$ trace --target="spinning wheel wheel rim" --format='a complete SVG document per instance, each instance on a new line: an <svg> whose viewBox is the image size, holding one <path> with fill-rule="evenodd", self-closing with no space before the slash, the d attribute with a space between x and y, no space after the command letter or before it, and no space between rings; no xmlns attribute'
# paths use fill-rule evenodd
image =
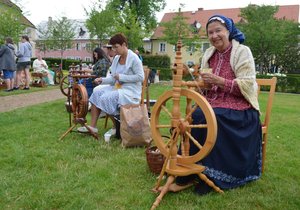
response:
<svg viewBox="0 0 300 210"><path fill-rule="evenodd" d="M74 118L83 118L87 115L88 109L88 95L85 86L81 84L74 84L72 92L72 110L74 114L76 117Z"/></svg>
<svg viewBox="0 0 300 210"><path fill-rule="evenodd" d="M196 103L203 112L206 119L207 129L207 134L204 145L202 147L196 154L192 155L182 156L184 155L177 155L177 162L183 164L189 164L197 162L207 156L215 144L217 131L217 124L216 120L215 115L211 107L205 98L198 93L192 90L186 89L181 89L180 96L182 96L192 100ZM157 146L165 157L168 155L169 151L166 144L164 143L163 138L160 132L159 123L159 115L162 110L163 104L169 100L173 100L173 91L171 90L164 93L157 101L153 108L151 118L151 129L154 141ZM178 126L183 126L180 122ZM184 124L185 123L189 124L185 120Z"/></svg>
<svg viewBox="0 0 300 210"><path fill-rule="evenodd" d="M64 95L68 97L70 97L72 94L72 86L69 81L69 76L67 75L68 76L64 76L61 81L60 84L60 89L63 95ZM70 87L70 91L68 90Z"/></svg>

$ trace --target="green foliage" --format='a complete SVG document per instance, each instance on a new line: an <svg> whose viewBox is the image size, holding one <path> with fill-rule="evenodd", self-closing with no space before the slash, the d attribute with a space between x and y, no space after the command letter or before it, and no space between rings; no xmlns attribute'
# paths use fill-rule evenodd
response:
<svg viewBox="0 0 300 210"><path fill-rule="evenodd" d="M175 45L176 45L179 39L181 39L183 44L184 45L189 46L193 46L198 40L199 39L197 31L195 31L195 28L187 23L189 18L183 16L183 14L180 9L179 10L176 14L176 15L171 21L167 22L161 22L160 26L164 27L162 40L164 40L170 44Z"/></svg>
<svg viewBox="0 0 300 210"><path fill-rule="evenodd" d="M299 41L298 36L300 32L299 24L297 23L282 19L276 19L274 16L278 10L278 6L264 6L250 5L247 7L241 9L241 15L245 21L237 25L244 32L246 37L245 44L250 47L255 58L255 62L264 68L268 68L272 63L276 66L282 66L286 70L290 71L291 69L300 68L299 53L300 47L298 44Z"/></svg>
<svg viewBox="0 0 300 210"><path fill-rule="evenodd" d="M143 55L143 64L150 67L155 67L170 68L170 57L166 55Z"/></svg>
<svg viewBox="0 0 300 210"><path fill-rule="evenodd" d="M20 37L20 33L21 35L25 28L25 27L21 22L22 15L21 11L18 10L14 8L2 7L0 9L0 44L3 44L5 40L6 37L10 37L15 41L13 42L18 43Z"/></svg>
<svg viewBox="0 0 300 210"><path fill-rule="evenodd" d="M90 12L86 10L87 15L89 16L87 22L87 27L92 34L98 36L101 42L110 38L114 34L119 32L123 33L127 36L130 49L138 48L142 48L142 39L148 36L156 26L156 21L155 12L161 11L165 6L165 0L144 0L134 1L112 0L108 0L104 10L102 7L102 1L100 0L92 7Z"/></svg>

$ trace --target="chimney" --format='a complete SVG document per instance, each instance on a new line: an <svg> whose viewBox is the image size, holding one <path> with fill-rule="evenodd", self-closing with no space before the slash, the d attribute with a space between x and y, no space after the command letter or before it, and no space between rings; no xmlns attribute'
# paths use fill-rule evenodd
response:
<svg viewBox="0 0 300 210"><path fill-rule="evenodd" d="M198 11L203 11L203 8L198 8Z"/></svg>
<svg viewBox="0 0 300 210"><path fill-rule="evenodd" d="M48 23L52 23L52 17L50 15L48 18Z"/></svg>

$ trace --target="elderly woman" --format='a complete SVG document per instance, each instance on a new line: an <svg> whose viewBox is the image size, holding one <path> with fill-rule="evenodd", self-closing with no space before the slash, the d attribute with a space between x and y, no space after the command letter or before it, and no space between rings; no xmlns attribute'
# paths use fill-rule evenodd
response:
<svg viewBox="0 0 300 210"><path fill-rule="evenodd" d="M202 73L201 76L206 84L212 87L205 96L212 107L216 116L218 129L217 137L215 145L210 154L200 162L206 167L204 174L218 186L222 189L229 189L241 186L251 181L256 180L261 176L261 150L262 134L259 116L259 108L257 96L257 87L254 60L251 52L249 48L242 44L245 38L243 34L235 26L231 19L220 15L215 15L208 19L206 27L208 38L212 46L206 50L202 60L202 68L212 68L212 73ZM176 183L171 186L169 190L176 191L184 189L192 184L195 180L196 176L193 175L184 177L177 177ZM206 194L212 190L205 182L196 179L195 191L199 194ZM206 136L206 130L195 128L190 133L202 144ZM205 123L204 113L199 109L192 114L193 124ZM190 142L191 146L190 151L191 155L197 153L199 148Z"/></svg>
<svg viewBox="0 0 300 210"><path fill-rule="evenodd" d="M142 84L144 77L144 73L142 63L136 54L132 51L127 48L127 41L126 37L122 33L118 33L111 38L109 42L112 46L112 49L115 50L117 55L114 58L111 67L111 74L107 77L103 77L97 78L93 81L98 84L109 84L109 86L101 88L95 88L89 100L92 105L91 108L91 123L89 127L94 133L98 133L98 129L96 127L98 118L101 112L102 111L110 115L115 115L119 113L120 106L128 104L139 104L141 98ZM85 127L79 127L78 130L80 132L89 132Z"/></svg>
<svg viewBox="0 0 300 210"><path fill-rule="evenodd" d="M47 73L47 77L46 81L48 85L54 85L54 72L49 69L48 70L48 66L45 60L42 59L42 55L40 54L38 54L37 59L36 58L33 62L33 71L39 73Z"/></svg>

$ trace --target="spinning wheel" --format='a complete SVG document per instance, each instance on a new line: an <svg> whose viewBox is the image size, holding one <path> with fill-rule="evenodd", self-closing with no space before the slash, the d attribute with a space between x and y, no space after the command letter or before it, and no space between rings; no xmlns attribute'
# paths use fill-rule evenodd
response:
<svg viewBox="0 0 300 210"><path fill-rule="evenodd" d="M75 84L73 88L72 99L72 110L75 114L77 118L84 118L86 115L88 111L88 95L85 86L81 84Z"/></svg>
<svg viewBox="0 0 300 210"><path fill-rule="evenodd" d="M70 98L71 96L72 104L73 120L73 124L72 126L70 122L70 127L60 138L60 140L64 138L69 132L71 132L78 123L85 127L86 127L89 132L94 138L98 139L98 134L93 132L86 123L86 119L85 118L87 114L88 110L88 94L84 85L82 84L78 84L79 79L88 78L95 78L95 76L93 75L77 74L78 73L74 74L71 74L72 79L72 83L69 81L68 76L63 78L61 82L60 86L62 93L68 97L69 102L70 102ZM66 91L66 87L68 91L67 93Z"/></svg>
<svg viewBox="0 0 300 210"><path fill-rule="evenodd" d="M60 89L63 95L66 95L64 96L70 97L72 94L72 84L70 80L69 81L70 76L68 75L66 76L64 76L61 80L60 85Z"/></svg>
<svg viewBox="0 0 300 210"><path fill-rule="evenodd" d="M203 174L206 166L195 164L208 155L215 143L217 134L217 124L215 115L210 105L204 97L192 89L196 87L199 89L203 87L207 88L202 80L194 81L182 81L182 77L185 70L186 73L186 68L182 62L181 49L182 45L180 40L178 40L175 62L173 69L173 89L164 93L157 101L153 108L151 116L151 129L153 138L156 145L165 157L165 161L158 180L153 190L155 192L161 192L153 204L151 209L155 209L159 204L165 194L169 191L178 191L187 187L179 187L180 189L175 190L171 187L177 175L178 176L185 176L193 174L196 174L211 187L218 192L223 193L223 191L218 187ZM191 128L206 129L207 133L203 143L201 145L191 134ZM206 123L204 124L192 124L192 114L197 109L201 109L204 115ZM192 155L189 154L190 142L192 142L199 148L198 152ZM168 178L164 186L160 187L160 183L165 172L166 174L167 172ZM167 135L171 131L171 137L167 142L163 136ZM178 147L181 153L177 155ZM182 88L186 86L189 88Z"/></svg>

